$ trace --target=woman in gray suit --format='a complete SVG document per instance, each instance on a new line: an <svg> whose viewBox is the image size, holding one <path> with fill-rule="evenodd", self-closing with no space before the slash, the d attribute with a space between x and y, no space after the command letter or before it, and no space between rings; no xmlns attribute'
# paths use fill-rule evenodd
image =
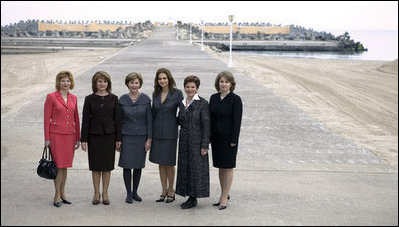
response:
<svg viewBox="0 0 399 227"><path fill-rule="evenodd" d="M196 76L189 76L184 79L184 87L187 97L180 104L178 118L178 122L181 126L179 140L178 164L176 190L176 194L183 196L189 196L188 200L180 205L182 209L188 209L197 205L197 198L209 197L209 161L208 157L210 126L210 116L208 102L197 94L200 83L200 79Z"/></svg>
<svg viewBox="0 0 399 227"><path fill-rule="evenodd" d="M178 126L176 117L177 109L183 98L182 92L177 88L173 77L169 70L165 68L161 68L157 70L154 82L154 87L152 108L153 118L153 137L149 160L154 163L159 164L159 171L162 188L162 193L156 202L164 202L169 203L175 201L174 187L173 189L175 175L176 155L178 131Z"/></svg>
<svg viewBox="0 0 399 227"><path fill-rule="evenodd" d="M121 132L122 136L122 140L119 163L118 165L123 168L123 177L127 193L126 202L131 203L135 200L140 202L142 200L137 191L141 176L142 170L145 166L146 152L151 148L152 132L152 124L151 101L147 95L139 91L143 83L142 75L133 71L125 77L125 83L129 90L129 93L121 96L119 100L119 104L121 108L122 120ZM133 193L131 189L132 169L134 169L133 174Z"/></svg>

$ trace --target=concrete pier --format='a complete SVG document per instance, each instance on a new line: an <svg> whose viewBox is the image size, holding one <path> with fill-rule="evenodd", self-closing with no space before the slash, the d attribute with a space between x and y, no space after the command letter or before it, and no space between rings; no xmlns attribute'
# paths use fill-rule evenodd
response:
<svg viewBox="0 0 399 227"><path fill-rule="evenodd" d="M197 208L182 210L179 205L187 199L176 195L176 201L168 204L155 202L162 191L157 166L147 160L138 190L143 202L125 203L126 195L121 168L116 165L112 172L109 193L111 205L92 206L91 201L93 194L91 173L88 169L87 154L80 149L75 152L73 167L68 170L66 193L72 205L63 204L59 209L52 205L54 190L53 182L36 176L36 168L44 145L43 110L46 94L54 91L53 87L33 97L30 103L23 107L14 116L1 119L1 225L215 225L398 225L398 172L383 160L340 136L328 130L321 124L313 120L302 111L282 100L256 81L238 72L200 49L198 45L190 45L187 40L177 40L169 27L155 30L152 37L133 46L126 47L112 57L75 76L75 89L71 92L77 95L80 118L82 113L84 97L91 93L91 76L98 71L107 71L111 76L113 93L119 96L128 92L124 82L125 76L133 71L142 73L144 82L141 91L151 97L156 69L163 67L169 68L173 75L179 88L183 90L183 79L189 75L197 75L201 80L199 95L208 100L211 94L215 93L214 79L221 70L231 70L237 80L236 92L243 100L244 109L237 164L227 209L220 211L211 205L219 200L220 190L217 168L210 167L210 197L198 200Z"/></svg>

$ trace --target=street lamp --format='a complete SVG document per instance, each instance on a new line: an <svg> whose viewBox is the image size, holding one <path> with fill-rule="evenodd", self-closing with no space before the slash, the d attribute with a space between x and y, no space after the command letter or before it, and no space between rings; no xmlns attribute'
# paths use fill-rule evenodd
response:
<svg viewBox="0 0 399 227"><path fill-rule="evenodd" d="M204 51L203 40L203 36L204 36L203 32L204 22L205 21L201 20L202 29L201 40L201 51Z"/></svg>
<svg viewBox="0 0 399 227"><path fill-rule="evenodd" d="M234 15L229 15L228 18L230 22L230 51L229 62L228 66L229 68L233 67L232 56L232 24L234 23L232 23L234 19Z"/></svg>
<svg viewBox="0 0 399 227"><path fill-rule="evenodd" d="M178 40L178 22L176 20L176 40Z"/></svg>
<svg viewBox="0 0 399 227"><path fill-rule="evenodd" d="M190 44L192 44L192 31L191 22L190 25Z"/></svg>

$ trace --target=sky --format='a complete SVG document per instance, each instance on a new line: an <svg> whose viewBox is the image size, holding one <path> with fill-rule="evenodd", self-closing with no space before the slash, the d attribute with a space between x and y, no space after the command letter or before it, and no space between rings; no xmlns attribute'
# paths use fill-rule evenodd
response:
<svg viewBox="0 0 399 227"><path fill-rule="evenodd" d="M311 1L280 1L276 2L268 1L178 1L77 1L1 1L1 26L30 19L49 20L61 20L65 21L76 20L92 21L97 20L144 22L148 19L152 22L173 22L177 21L197 23L203 22L228 22L228 15L234 15L234 22L264 22L283 26L293 24L317 31L346 30L398 30L398 1L366 1L362 2L354 1L337 1L327 2L321 1L317 2Z"/></svg>

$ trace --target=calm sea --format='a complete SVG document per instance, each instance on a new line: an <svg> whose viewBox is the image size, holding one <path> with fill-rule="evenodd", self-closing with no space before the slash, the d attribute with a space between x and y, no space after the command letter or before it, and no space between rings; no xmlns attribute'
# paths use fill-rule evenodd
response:
<svg viewBox="0 0 399 227"><path fill-rule="evenodd" d="M237 51L232 54L249 55L257 55L257 54L270 56L287 57L308 58L331 59L340 59L363 60L373 60L390 61L398 59L398 31L367 30L350 30L348 31L350 38L357 42L361 42L368 50L361 53L351 53L353 54L334 52L309 52L287 51ZM346 31L343 30L341 31L327 31L336 36L341 35Z"/></svg>

